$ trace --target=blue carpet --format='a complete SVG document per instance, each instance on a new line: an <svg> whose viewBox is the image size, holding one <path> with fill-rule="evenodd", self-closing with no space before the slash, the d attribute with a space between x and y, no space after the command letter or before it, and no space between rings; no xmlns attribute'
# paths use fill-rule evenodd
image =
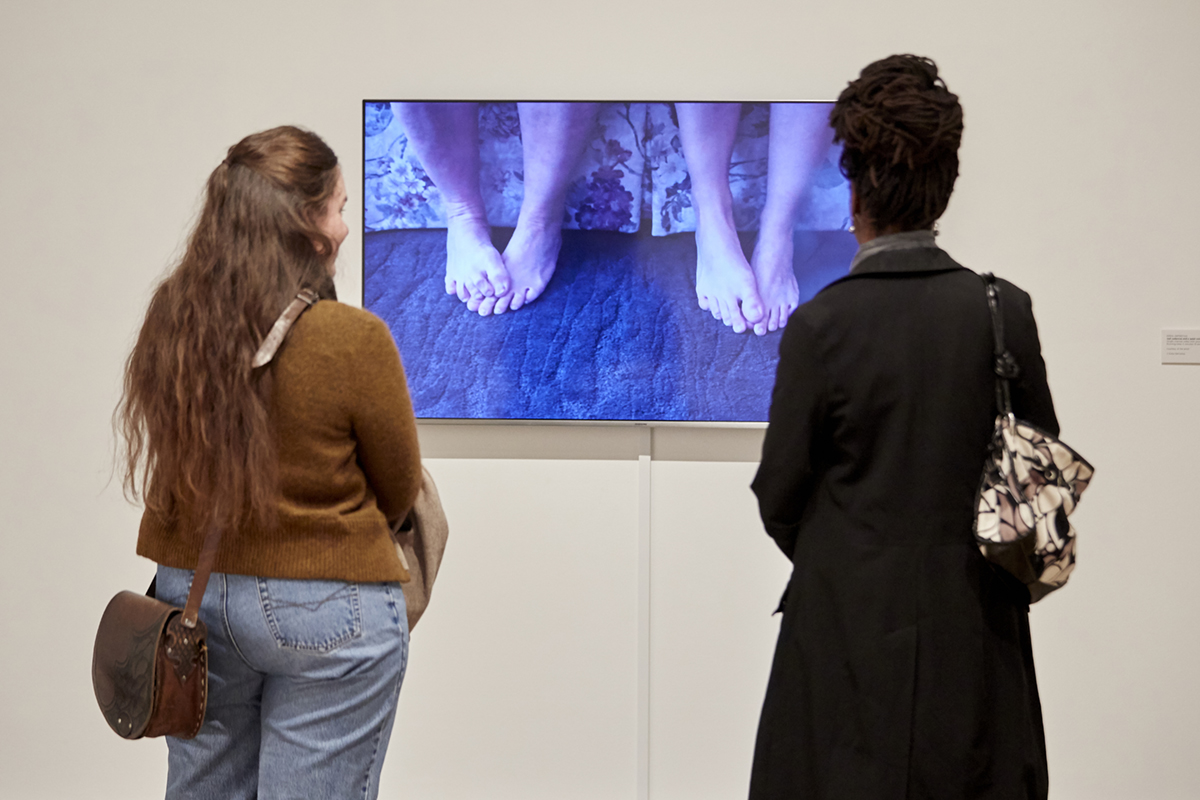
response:
<svg viewBox="0 0 1200 800"><path fill-rule="evenodd" d="M518 312L482 318L444 291L445 230L401 230L364 234L364 306L387 322L401 350L417 417L458 419L697 421L766 421L781 332L760 336L734 333L697 306L694 287L695 245L692 233L653 238L649 235L566 230L558 267L544 295ZM802 302L845 273L857 247L851 233L835 232L797 232L795 261ZM511 229L495 231L496 246L502 250ZM754 234L742 240L749 253Z"/></svg>

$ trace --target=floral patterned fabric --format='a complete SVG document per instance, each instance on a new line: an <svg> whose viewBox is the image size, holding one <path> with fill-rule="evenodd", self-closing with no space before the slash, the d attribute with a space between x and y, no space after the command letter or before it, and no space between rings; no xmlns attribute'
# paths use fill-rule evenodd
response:
<svg viewBox="0 0 1200 800"><path fill-rule="evenodd" d="M563 227L567 229L637 232L643 218L650 220L653 235L695 230L695 215L691 200L690 183L671 103L606 103L599 112L596 131L569 187ZM440 194L422 167L389 103L364 103L365 231L446 227ZM481 103L479 107L481 186L490 224L503 227L515 226L524 188L519 118L516 103ZM739 230L756 230L765 195L769 112L769 104L745 104L730 172L735 217ZM840 149L834 145L818 171L796 226L798 230L844 230L849 226L849 187L837 166Z"/></svg>
<svg viewBox="0 0 1200 800"><path fill-rule="evenodd" d="M569 187L563 228L571 229L637 232L641 216L644 163L638 136L644 126L645 104L617 103L603 105L598 115L596 131ZM441 195L413 153L401 124L388 103L365 103L364 126L365 231L446 227ZM523 161L517 103L480 103L479 120L481 166L480 185L491 226L515 227L523 196Z"/></svg>
<svg viewBox="0 0 1200 800"><path fill-rule="evenodd" d="M1076 534L1068 519L1091 480L1093 469L1087 461L1054 437L1032 426L1002 414L997 419L991 454L986 464L978 495L975 535L984 555L1007 569L1029 586L1033 601L1065 584L1075 564Z"/></svg>
<svg viewBox="0 0 1200 800"><path fill-rule="evenodd" d="M691 199L691 188L677 123L671 103L648 104L644 139L650 178L650 217L654 236L695 230L696 218ZM731 161L730 178L734 218L738 229L745 231L757 230L761 211L766 198L770 108L767 103L746 103L743 108ZM839 145L833 145L813 179L806 202L802 205L796 225L796 230L846 230L850 224L849 205L849 185L838 166L841 149Z"/></svg>

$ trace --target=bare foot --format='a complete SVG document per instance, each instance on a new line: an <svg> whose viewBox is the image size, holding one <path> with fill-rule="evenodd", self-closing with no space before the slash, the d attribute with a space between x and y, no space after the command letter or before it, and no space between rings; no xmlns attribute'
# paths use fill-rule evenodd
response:
<svg viewBox="0 0 1200 800"><path fill-rule="evenodd" d="M503 261L511 281L511 289L497 298L493 313L500 314L510 310L515 311L539 297L544 291L555 270L562 241L561 221L550 222L521 217L503 255Z"/></svg>
<svg viewBox="0 0 1200 800"><path fill-rule="evenodd" d="M751 326L764 318L764 310L756 285L754 274L742 250L735 228L729 223L703 224L698 222L696 231L697 259L696 291L699 306L738 333L743 333Z"/></svg>
<svg viewBox="0 0 1200 800"><path fill-rule="evenodd" d="M447 213L447 257L445 283L446 293L455 295L472 310L485 316L491 313L497 298L509 291L510 280L501 257L491 242L490 229L485 219L470 213Z"/></svg>
<svg viewBox="0 0 1200 800"><path fill-rule="evenodd" d="M757 286L765 311L763 318L754 324L754 332L759 336L781 329L785 326L790 315L798 305L798 286L794 272L794 239L792 229L788 227L779 232L765 228L761 230L752 256L751 263Z"/></svg>

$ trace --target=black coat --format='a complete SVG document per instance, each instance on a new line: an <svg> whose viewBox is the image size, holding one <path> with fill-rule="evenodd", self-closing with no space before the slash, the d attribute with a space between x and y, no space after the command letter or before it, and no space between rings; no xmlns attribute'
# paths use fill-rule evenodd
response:
<svg viewBox="0 0 1200 800"><path fill-rule="evenodd" d="M1027 590L984 560L972 539L975 496L996 414L991 332L983 280L936 248L878 252L795 312L785 329L761 465L753 483L766 529L794 563L756 745L749 796L753 799L1044 798L1048 790L1044 737L1029 637ZM1012 390L1016 415L1056 434L1058 429L1028 295L1011 284L999 280L1008 344L1022 371Z"/></svg>

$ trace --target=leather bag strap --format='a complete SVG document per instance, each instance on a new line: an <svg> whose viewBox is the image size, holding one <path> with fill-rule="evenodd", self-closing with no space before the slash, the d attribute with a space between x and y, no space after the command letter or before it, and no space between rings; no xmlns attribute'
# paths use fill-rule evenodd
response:
<svg viewBox="0 0 1200 800"><path fill-rule="evenodd" d="M184 610L182 624L189 629L196 628L200 607L216 558L222 533L218 525L212 524L206 533ZM305 288L300 290L277 319L252 359L251 368L258 368L267 365L274 357L290 329L301 314L320 299L319 294L311 289Z"/></svg>
<svg viewBox="0 0 1200 800"><path fill-rule="evenodd" d="M996 375L996 399L999 413L1012 418L1011 394L1009 381L1016 378L1020 373L1019 365L1005 345L1003 320L1001 312L1001 297L995 277L992 273L988 272L982 275L985 285L992 326L994 358L994 371Z"/></svg>
<svg viewBox="0 0 1200 800"><path fill-rule="evenodd" d="M251 368L258 368L266 365L272 360L290 329L301 314L320 299L317 292L308 288L303 288L294 298L275 322L252 359Z"/></svg>
<svg viewBox="0 0 1200 800"><path fill-rule="evenodd" d="M212 524L206 534L183 613L182 624L189 629L196 627L200 607L215 561L221 537L221 530L218 525Z"/></svg>

